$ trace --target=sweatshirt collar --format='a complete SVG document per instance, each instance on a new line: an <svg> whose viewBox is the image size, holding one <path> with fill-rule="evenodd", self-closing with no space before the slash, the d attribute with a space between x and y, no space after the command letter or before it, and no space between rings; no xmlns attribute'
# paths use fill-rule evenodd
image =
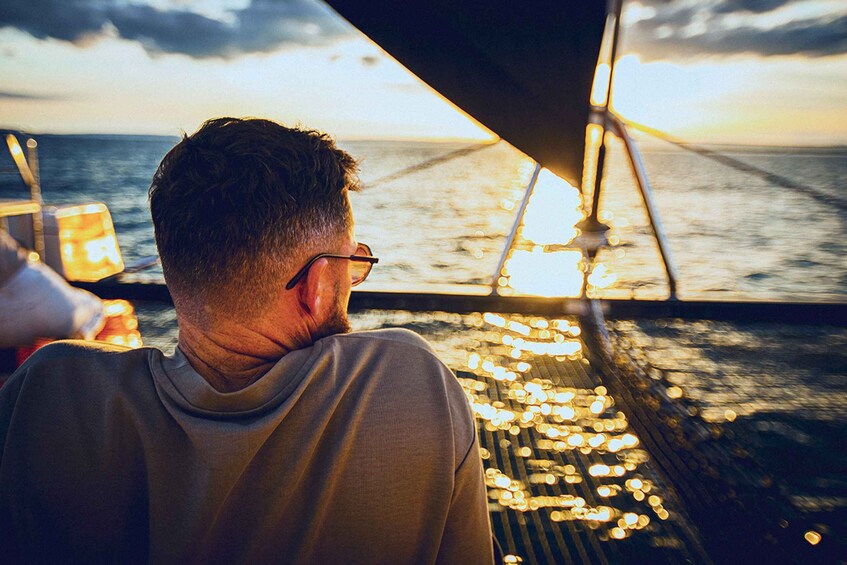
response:
<svg viewBox="0 0 847 565"><path fill-rule="evenodd" d="M272 368L249 386L234 392L220 392L215 389L198 373L192 367L183 352L177 347L172 355L165 355L159 352L158 359L151 359L151 366L155 378L160 388L177 404L187 411L203 413L209 415L247 415L273 408L292 396L309 372L324 347L322 339L309 347L291 352L282 357Z"/></svg>

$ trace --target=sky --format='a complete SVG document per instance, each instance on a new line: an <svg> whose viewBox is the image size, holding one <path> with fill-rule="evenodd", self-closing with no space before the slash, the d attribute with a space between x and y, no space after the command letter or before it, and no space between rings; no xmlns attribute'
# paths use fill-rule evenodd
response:
<svg viewBox="0 0 847 565"><path fill-rule="evenodd" d="M222 115L257 116L327 130L339 138L490 139L492 135L435 93L329 9L315 0L0 0L0 127L43 133L120 133L173 135L196 129L205 118ZM847 1L834 0L626 0L612 106L623 117L690 141L787 145L847 144Z"/></svg>

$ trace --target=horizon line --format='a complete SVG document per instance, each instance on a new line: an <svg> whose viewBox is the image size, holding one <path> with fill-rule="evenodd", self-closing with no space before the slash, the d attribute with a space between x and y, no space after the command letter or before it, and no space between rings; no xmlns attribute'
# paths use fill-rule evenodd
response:
<svg viewBox="0 0 847 565"><path fill-rule="evenodd" d="M477 137L449 136L445 137L425 136L392 136L356 135L351 136L335 135L330 132L325 132L338 141L354 142L363 141L423 142L444 143L457 143L461 142L470 143L490 144L498 142L502 139L498 137L481 138ZM122 132L77 132L35 131L19 128L0 125L0 132L32 136L103 137L137 137L160 138L180 138L182 133L144 133Z"/></svg>
<svg viewBox="0 0 847 565"><path fill-rule="evenodd" d="M473 137L395 136L376 136L372 135L338 136L330 134L337 142L354 142L459 143L492 144L502 141L509 141L498 137L484 139ZM699 146L714 146L748 148L785 148L820 149L847 148L847 140L835 140L830 143L811 142L807 143L789 142L764 143L714 140L706 141L696 141L682 140L685 144ZM121 137L179 139L181 134L106 132L55 132L43 131L37 132L0 125L0 132L31 136L98 137ZM663 145L672 143L644 132L639 132L640 143Z"/></svg>

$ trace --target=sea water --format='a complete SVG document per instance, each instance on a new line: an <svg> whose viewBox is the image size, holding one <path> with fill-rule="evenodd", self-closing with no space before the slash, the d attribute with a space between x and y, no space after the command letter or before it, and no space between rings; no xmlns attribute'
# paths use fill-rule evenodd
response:
<svg viewBox="0 0 847 565"><path fill-rule="evenodd" d="M766 299L830 297L847 294L847 212L804 193L773 184L765 178L740 171L669 144L646 143L642 150L673 258L679 269L681 295L717 298L727 295ZM342 146L360 160L363 190L353 196L357 237L370 244L380 259L369 280L375 283L416 287L427 284L490 284L534 165L528 158L504 142L477 148L461 143L370 141L341 142ZM103 201L111 211L126 262L156 254L146 194L158 162L178 139L165 137L115 136L44 136L39 137L41 184L45 201L58 204ZM601 206L619 244L605 258L617 279L612 290L629 290L633 296L660 296L666 292L666 276L626 156L618 145L610 146ZM847 148L798 148L722 147L719 153L847 202ZM25 189L13 174L0 176L0 198L26 197ZM0 165L8 172L13 164L5 155Z"/></svg>

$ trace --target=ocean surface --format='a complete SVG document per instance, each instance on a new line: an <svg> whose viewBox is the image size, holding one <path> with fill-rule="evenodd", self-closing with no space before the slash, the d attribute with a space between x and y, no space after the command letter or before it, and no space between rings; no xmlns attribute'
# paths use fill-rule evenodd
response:
<svg viewBox="0 0 847 565"><path fill-rule="evenodd" d="M793 190L663 142L646 142L641 148L673 255L679 269L681 296L739 296L762 299L843 297L847 289L847 213L805 192ZM360 160L363 190L353 196L358 238L370 244L381 260L369 282L414 287L426 284L490 283L533 168L533 162L504 142L482 147L458 143L353 141L339 143ZM44 201L57 204L101 201L109 205L126 262L155 254L146 192L157 164L177 138L126 136L43 136L38 137ZM667 290L663 267L624 153L617 144L609 149L602 207L617 245L602 258L617 281L605 290L609 295L662 296ZM847 147L821 148L715 147L709 148L847 204ZM26 192L15 174L0 175L0 198L26 197ZM567 217L559 221L554 208L546 206L537 222L567 231ZM0 165L7 172L14 166L5 154ZM565 186L560 192L574 200L576 192Z"/></svg>
<svg viewBox="0 0 847 565"><path fill-rule="evenodd" d="M641 147L672 254L679 270L681 298L847 301L847 148L709 147L723 162L660 141L645 140ZM507 292L574 294L578 265L569 259L540 267L523 259L568 245L579 217L577 191L557 181L540 182L521 227L522 248L509 257L507 281L499 277L498 262L535 164L504 142L484 146L461 143L352 141L339 143L360 160L363 189L352 196L358 240L369 243L380 260L366 284L411 288L432 284L498 284ZM847 413L847 331L841 328L669 321L610 321L610 333L699 406L702 419L735 429L762 463L787 484L793 505L820 523L816 530L847 547L847 461L843 451ZM44 135L38 138L43 196L48 203L104 202L109 206L126 263L156 254L146 197L150 179L160 159L177 140L165 137ZM615 247L601 253L591 293L596 296L666 298L668 287L661 260L622 147L610 146L601 208ZM454 369L468 371L468 352L461 338L451 338L449 316L363 314L352 317L357 329L402 323L435 337L436 347ZM174 345L176 330L174 311L163 305L137 304L144 342L170 350ZM23 198L27 194L15 174L0 175L0 198ZM747 171L727 166L725 157L747 166ZM7 173L13 164L4 154L0 166ZM155 268L145 277L161 277ZM562 285L538 285L551 280Z"/></svg>

